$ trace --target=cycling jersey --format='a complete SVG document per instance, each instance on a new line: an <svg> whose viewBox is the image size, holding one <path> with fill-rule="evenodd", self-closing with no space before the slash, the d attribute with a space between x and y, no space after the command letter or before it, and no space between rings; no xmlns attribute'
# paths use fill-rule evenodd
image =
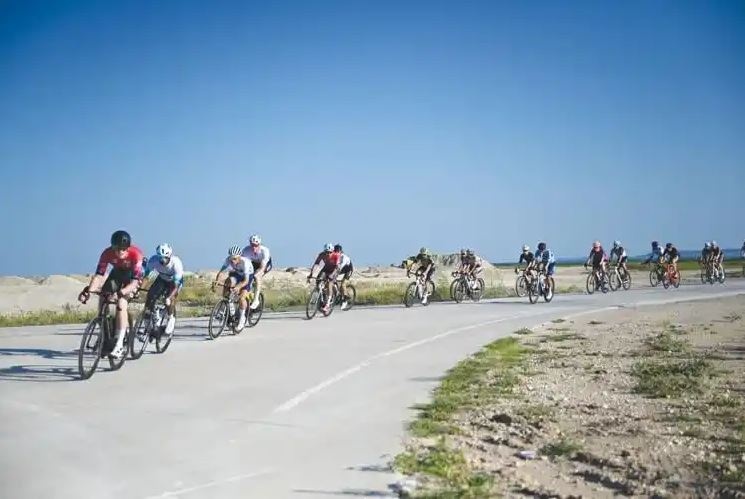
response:
<svg viewBox="0 0 745 499"><path fill-rule="evenodd" d="M137 246L130 246L126 251L124 257L119 258L119 252L110 247L103 251L99 259L96 270L96 274L103 276L106 272L109 264L117 271L131 273L132 277L139 280L143 278L143 253Z"/></svg>
<svg viewBox="0 0 745 499"><path fill-rule="evenodd" d="M614 256L617 257L619 262L627 257L626 249L621 246L618 247L613 249L612 248L610 255L610 259L612 260Z"/></svg>
<svg viewBox="0 0 745 499"><path fill-rule="evenodd" d="M351 266L352 264L351 260L349 256L343 253L340 253L340 257L339 266L340 268L344 268L348 266Z"/></svg>
<svg viewBox="0 0 745 499"><path fill-rule="evenodd" d="M158 273L158 278L174 283L179 286L183 285L184 274L183 265L179 257L175 256L171 257L167 265L164 265L160 260L160 256L154 255L148 260L145 271L145 275L149 275L152 271Z"/></svg>
<svg viewBox="0 0 745 499"><path fill-rule="evenodd" d="M602 262L607 261L607 257L601 245L601 247L597 251L593 249L590 253L588 260L591 260L593 266L599 266Z"/></svg>
<svg viewBox="0 0 745 499"><path fill-rule="evenodd" d="M533 262L535 258L534 254L532 252L528 252L526 253L521 253L519 258L519 262L518 263L520 264L524 262L527 264L529 264Z"/></svg>
<svg viewBox="0 0 745 499"><path fill-rule="evenodd" d="M313 265L314 266L319 265L322 261L324 270L332 270L338 267L341 255L340 253L336 252L321 252L317 257Z"/></svg>
<svg viewBox="0 0 745 499"><path fill-rule="evenodd" d="M645 263L647 263L653 260L658 261L663 255L663 251L662 247L658 246L658 247L652 249L652 252L650 253L645 261Z"/></svg>
<svg viewBox="0 0 745 499"><path fill-rule="evenodd" d="M417 265L421 268L426 268L430 266L434 266L434 262L431 257L427 255L423 255L419 254L419 255L415 256L413 260L413 265Z"/></svg>
<svg viewBox="0 0 745 499"><path fill-rule="evenodd" d="M266 267L270 263L271 255L269 249L263 245L259 245L257 248L250 245L243 248L242 252L242 256L252 261L253 262L258 263Z"/></svg>
<svg viewBox="0 0 745 499"><path fill-rule="evenodd" d="M701 252L701 256L702 260L707 260L712 254L712 250L708 248L704 248Z"/></svg>
<svg viewBox="0 0 745 499"><path fill-rule="evenodd" d="M240 257L240 259L237 263L233 263L230 258L226 258L224 263L220 270L220 272L227 270L231 273L244 278L247 276L252 276L254 271L253 266L250 261L244 257Z"/></svg>
<svg viewBox="0 0 745 499"><path fill-rule="evenodd" d="M535 254L535 259L542 263L547 264L551 264L555 263L554 253L549 249L547 248L543 250L538 250Z"/></svg>
<svg viewBox="0 0 745 499"><path fill-rule="evenodd" d="M679 257L679 253L676 247L672 246L674 247L667 249L663 252L663 256L667 257L670 260Z"/></svg>
<svg viewBox="0 0 745 499"><path fill-rule="evenodd" d="M744 242L742 249L741 247L740 256L743 258L745 258L745 244Z"/></svg>

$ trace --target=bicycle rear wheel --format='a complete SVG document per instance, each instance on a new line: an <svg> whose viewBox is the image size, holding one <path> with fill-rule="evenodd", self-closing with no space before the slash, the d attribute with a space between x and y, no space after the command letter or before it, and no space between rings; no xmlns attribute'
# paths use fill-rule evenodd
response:
<svg viewBox="0 0 745 499"><path fill-rule="evenodd" d="M471 290L471 297L472 301L476 302L480 301L483 296L485 288L485 281L481 278L476 279L476 287Z"/></svg>
<svg viewBox="0 0 745 499"><path fill-rule="evenodd" d="M81 339L80 348L78 354L78 364L80 377L84 380L90 378L95 371L100 360L103 344L103 331L100 318L96 317L88 324Z"/></svg>
<svg viewBox="0 0 745 499"><path fill-rule="evenodd" d="M263 292L259 294L259 306L255 309L248 309L247 324L248 327L254 327L260 320L263 314L264 304L264 297Z"/></svg>
<svg viewBox="0 0 745 499"><path fill-rule="evenodd" d="M353 284L347 283L345 286L345 293L344 300L347 304L346 311L350 310L356 302L356 289Z"/></svg>
<svg viewBox="0 0 745 499"><path fill-rule="evenodd" d="M226 299L222 299L215 305L209 319L208 328L208 333L211 339L216 339L221 335L227 324L229 312L228 302Z"/></svg>
<svg viewBox="0 0 745 499"><path fill-rule="evenodd" d="M149 311L143 310L139 315L133 330L133 338L130 343L129 354L131 359L136 360L140 358L146 349L150 339L150 334L149 334L151 318Z"/></svg>

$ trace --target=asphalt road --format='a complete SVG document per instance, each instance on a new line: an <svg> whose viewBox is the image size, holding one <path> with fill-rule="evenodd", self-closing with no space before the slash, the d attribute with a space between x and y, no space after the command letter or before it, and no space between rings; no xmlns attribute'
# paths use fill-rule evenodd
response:
<svg viewBox="0 0 745 499"><path fill-rule="evenodd" d="M137 361L128 361L119 372L109 372L106 361L89 381L78 381L77 356L81 325L0 329L0 496L10 498L154 498L177 497L238 498L384 496L391 494L389 485L398 479L386 466L402 446L406 422L416 415L411 406L428 399L440 376L451 366L486 343L519 329L557 318L620 306L628 307L745 294L745 281L730 281L724 286L687 285L675 290L644 288L604 295L557 295L552 303L531 305L524 299L503 299L473 304L437 304L405 310L402 306L358 309L306 322L297 314L267 314L256 328L210 341L206 334L206 320L180 321L172 347L163 355L147 354Z"/></svg>

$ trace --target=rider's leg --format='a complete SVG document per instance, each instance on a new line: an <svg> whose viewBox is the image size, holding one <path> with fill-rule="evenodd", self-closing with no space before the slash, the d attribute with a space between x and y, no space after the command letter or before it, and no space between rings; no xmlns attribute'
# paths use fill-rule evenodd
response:
<svg viewBox="0 0 745 499"><path fill-rule="evenodd" d="M239 304L239 321L236 329L242 329L245 325L246 320L247 316L248 302L248 289L250 288L250 284L245 288L241 289L238 300Z"/></svg>
<svg viewBox="0 0 745 499"><path fill-rule="evenodd" d="M256 309L260 304L260 295L262 288L262 284L264 272L259 270L254 273L255 293L252 301L250 305L251 309Z"/></svg>

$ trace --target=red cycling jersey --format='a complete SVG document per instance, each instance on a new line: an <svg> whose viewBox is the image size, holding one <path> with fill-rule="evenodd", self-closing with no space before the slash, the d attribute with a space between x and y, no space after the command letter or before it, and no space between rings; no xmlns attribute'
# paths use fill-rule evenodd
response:
<svg viewBox="0 0 745 499"><path fill-rule="evenodd" d="M323 260L324 268L328 269L337 267L339 263L341 257L341 253L335 252L321 252L318 256L314 264L314 266L319 264Z"/></svg>
<svg viewBox="0 0 745 499"><path fill-rule="evenodd" d="M131 270L135 279L142 279L144 273L143 268L143 253L137 246L130 246L123 258L119 258L118 252L110 247L103 251L99 260L96 271L97 275L105 275L109 263L114 269L121 270Z"/></svg>

